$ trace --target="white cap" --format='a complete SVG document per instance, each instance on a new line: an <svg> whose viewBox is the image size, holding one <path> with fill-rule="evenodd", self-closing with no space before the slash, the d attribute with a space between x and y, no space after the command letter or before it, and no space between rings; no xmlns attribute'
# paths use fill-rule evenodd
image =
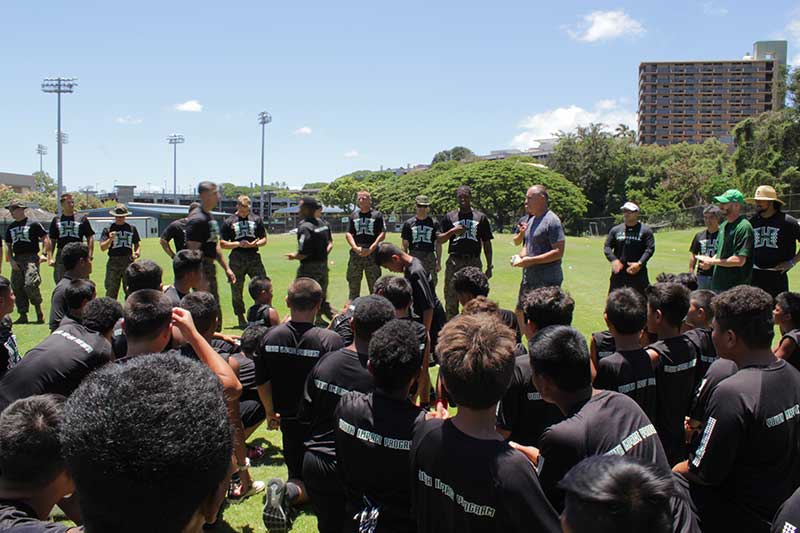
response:
<svg viewBox="0 0 800 533"><path fill-rule="evenodd" d="M631 211L638 212L639 208L637 204L633 203L634 202L627 201L622 205L621 210L626 211Z"/></svg>

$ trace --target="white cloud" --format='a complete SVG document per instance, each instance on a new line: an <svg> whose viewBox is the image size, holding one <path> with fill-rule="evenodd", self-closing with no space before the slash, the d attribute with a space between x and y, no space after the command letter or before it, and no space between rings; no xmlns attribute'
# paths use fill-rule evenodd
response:
<svg viewBox="0 0 800 533"><path fill-rule="evenodd" d="M359 157L359 153L357 150L353 149L343 154L345 158L354 158Z"/></svg>
<svg viewBox="0 0 800 533"><path fill-rule="evenodd" d="M204 106L197 100L188 100L188 101L174 105L174 109L177 111L188 112L202 112Z"/></svg>
<svg viewBox="0 0 800 533"><path fill-rule="evenodd" d="M581 22L574 26L564 28L570 37L576 40L584 42L595 42L616 39L622 37L638 37L646 33L642 23L630 17L622 10L614 11L595 11L583 16Z"/></svg>
<svg viewBox="0 0 800 533"><path fill-rule="evenodd" d="M304 126L299 128L294 131L294 135L301 136L308 136L312 135L313 131L311 127L305 126Z"/></svg>
<svg viewBox="0 0 800 533"><path fill-rule="evenodd" d="M140 125L143 121L142 119L128 115L122 116L115 118L115 123L123 125Z"/></svg>
<svg viewBox="0 0 800 533"><path fill-rule="evenodd" d="M702 7L704 14L711 16L716 16L720 17L725 16L730 12L726 7L716 5L713 1L703 2Z"/></svg>
<svg viewBox="0 0 800 533"><path fill-rule="evenodd" d="M800 48L800 11L793 11L793 18L787 24L779 36L780 39L785 39L789 41L789 48L792 49ZM800 54L797 54L788 59L791 66L800 66Z"/></svg>
<svg viewBox="0 0 800 533"><path fill-rule="evenodd" d="M620 123L636 129L637 116L635 112L625 107L621 101L612 99L605 99L597 102L590 110L574 105L548 110L525 118L518 126L526 131L514 137L511 143L512 147L519 149L534 148L539 144L535 141L539 139L552 138L559 131L569 132L580 126L586 126L592 123L602 123L612 129L616 128Z"/></svg>

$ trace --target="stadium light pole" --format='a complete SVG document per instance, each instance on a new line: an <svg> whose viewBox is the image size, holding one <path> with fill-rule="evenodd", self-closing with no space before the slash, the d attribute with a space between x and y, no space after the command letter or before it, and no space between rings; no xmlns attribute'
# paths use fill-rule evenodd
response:
<svg viewBox="0 0 800 533"><path fill-rule="evenodd" d="M60 198L63 191L63 174L62 143L61 120L61 95L65 93L73 93L74 89L77 85L77 78L66 78L59 77L55 78L45 78L41 85L42 91L46 93L57 93L57 114L58 144L57 157L58 161L57 166L57 196L56 200L58 217L62 214Z"/></svg>
<svg viewBox="0 0 800 533"><path fill-rule="evenodd" d="M36 153L40 156L40 174L44 173L43 172L43 156L47 154L47 146L40 144L38 144L36 149Z"/></svg>
<svg viewBox="0 0 800 533"><path fill-rule="evenodd" d="M261 151L261 165L260 196L260 215L263 220L264 216L264 171L265 149L265 128L272 120L270 113L263 111L258 114L259 125L260 123L262 128ZM268 218L271 217L271 204L268 213Z"/></svg>
<svg viewBox="0 0 800 533"><path fill-rule="evenodd" d="M177 177L176 171L177 145L185 142L185 138L182 134L178 134L172 133L167 138L169 144L173 145L173 194L175 205L179 204L177 192Z"/></svg>

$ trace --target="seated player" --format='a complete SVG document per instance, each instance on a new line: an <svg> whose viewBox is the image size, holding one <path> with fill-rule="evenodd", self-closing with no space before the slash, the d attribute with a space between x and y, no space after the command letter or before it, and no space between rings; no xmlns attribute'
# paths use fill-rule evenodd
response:
<svg viewBox="0 0 800 533"><path fill-rule="evenodd" d="M773 314L776 325L778 325L782 336L778 344L774 350L776 356L787 361L800 371L800 329L797 324L800 323L800 294L792 292L784 292L777 295Z"/></svg>
<svg viewBox="0 0 800 533"><path fill-rule="evenodd" d="M514 442L525 445L536 446L543 431L551 425L563 420L563 415L557 406L545 401L533 383L530 359L525 348L516 352L514 373L511 382L498 407L497 418L497 429L505 437ZM571 325L574 311L574 301L566 292L557 287L540 287L527 292L522 303L525 321L522 327L526 338L533 339L540 330L554 325Z"/></svg>
<svg viewBox="0 0 800 533"><path fill-rule="evenodd" d="M181 299L193 290L201 290L206 286L203 277L203 256L201 251L197 250L188 250L182 249L177 252L172 259L172 263L174 278L174 283L164 288L163 292L167 295L174 306L179 306Z"/></svg>
<svg viewBox="0 0 800 533"><path fill-rule="evenodd" d="M248 286L248 291L251 297L254 301L254 305L249 308L247 312L246 319L248 326L258 325L269 327L280 324L280 319L276 310L272 307L273 295L273 288L271 278L266 277L256 277L251 280Z"/></svg>
<svg viewBox="0 0 800 533"><path fill-rule="evenodd" d="M668 273L662 272L657 276L656 281L658 283L676 283L685 286L690 291L698 290L698 283L696 274L691 272L675 273Z"/></svg>
<svg viewBox="0 0 800 533"><path fill-rule="evenodd" d="M633 399L642 409L651 421L655 420L657 413L656 404L657 400L655 372L649 354L640 346L640 334L647 321L647 303L640 293L630 288L621 288L611 292L607 299L604 319L614 339L617 350L614 354L599 360L594 383L595 389L611 390L625 394Z"/></svg>
<svg viewBox="0 0 800 533"><path fill-rule="evenodd" d="M513 331L494 317L487 315L464 315L453 318L443 329L437 351L440 369L447 392L459 406L456 416L447 420L436 419L427 421L415 432L410 453L412 477L411 500L419 532L469 531L520 532L526 531L549 532L560 531L557 515L545 497L533 467L524 455L513 449L495 430L495 414L498 402L508 386L514 371L515 336Z"/></svg>
<svg viewBox="0 0 800 533"><path fill-rule="evenodd" d="M343 395L335 411L338 422L335 435L337 464L347 496L345 512L346 531L358 531L373 526L379 531L416 532L416 525L411 507L410 486L397 481L411 479L408 453L414 432L425 419L425 412L408 400L411 387L418 378L422 360L412 321L393 320L374 333L369 344L369 357L367 366L374 379L375 389L372 393L349 392Z"/></svg>
<svg viewBox="0 0 800 533"><path fill-rule="evenodd" d="M698 356L697 363L696 379L701 379L713 362L717 360L717 355L712 340L712 327L713 315L712 302L715 294L712 290L693 290L690 295L690 306L683 323L682 330L685 336L691 341L695 348Z"/></svg>
<svg viewBox="0 0 800 533"><path fill-rule="evenodd" d="M685 475L691 485L691 495L704 531L732 531L767 532L779 507L800 485L800 373L785 361L775 357L770 348L774 328L772 296L760 289L748 286L737 286L718 295L714 300L714 343L720 357L734 362L740 370L715 386L705 411L703 434L687 461L675 466L675 470Z"/></svg>
<svg viewBox="0 0 800 533"><path fill-rule="evenodd" d="M657 411L654 423L670 464L673 465L686 458L687 451L685 439L685 418L688 414L694 396L697 355L694 345L686 336L680 333L682 323L689 309L690 292L685 286L675 283L657 283L648 287L645 292L648 304L647 328L649 333L657 335L659 340L648 347L647 351L655 369L657 401Z"/></svg>
<svg viewBox="0 0 800 533"><path fill-rule="evenodd" d="M253 359L256 355L267 330L264 326L248 326L242 334L240 341L240 350L229 357L237 361L238 367L237 377L242 386L242 394L239 401L241 417L246 441L267 417L258 393L256 382L256 366ZM263 449L259 447L252 447L248 445L248 458L260 458L263 454Z"/></svg>
<svg viewBox="0 0 800 533"><path fill-rule="evenodd" d="M61 435L62 451L68 472L74 479L81 506L86 531L137 533L144 529L165 532L200 533L204 524L215 522L232 470L232 435L220 381L207 367L179 355L155 354L141 356L120 365L109 365L92 374L66 403Z"/></svg>
<svg viewBox="0 0 800 533"><path fill-rule="evenodd" d="M69 282L64 293L64 298L67 308L67 313L61 318L68 318L76 322L81 322L83 311L87 303L96 298L96 290L94 282L86 279L76 279Z"/></svg>
<svg viewBox="0 0 800 533"><path fill-rule="evenodd" d="M479 296L483 296L488 298L490 288L489 285L489 280L485 273L479 268L475 267L464 267L456 272L453 276L452 283L457 295L459 303L463 308L469 301ZM518 318L512 310L501 309L500 312L502 322L515 331L518 344L521 340L521 330Z"/></svg>
<svg viewBox="0 0 800 533"><path fill-rule="evenodd" d="M783 503L773 521L771 533L795 533L800 527L800 488L798 488L792 496Z"/></svg>
<svg viewBox="0 0 800 533"><path fill-rule="evenodd" d="M0 411L15 400L31 396L49 393L69 396L91 371L113 360L113 354L109 340L115 323L122 314L122 309L119 303L109 298L99 298L91 301L85 306L81 324L69 318L64 318L59 328L27 353L18 364L6 373L0 381Z"/></svg>
<svg viewBox="0 0 800 533"><path fill-rule="evenodd" d="M75 242L65 245L61 252L61 259L66 269L64 275L56 285L51 295L51 302L49 322L50 331L57 329L61 320L66 314L68 310L65 300L65 291L67 286L72 280L79 279L88 279L92 271L92 261L89 255L89 249L87 245L81 242Z"/></svg>
<svg viewBox="0 0 800 533"><path fill-rule="evenodd" d="M143 289L152 289L161 290L162 286L163 270L158 264L151 260L147 259L142 259L130 264L125 270L123 276L123 280L125 291L129 295L138 290Z"/></svg>
<svg viewBox="0 0 800 533"><path fill-rule="evenodd" d="M141 355L166 351L172 337L172 329L173 307L169 298L163 293L154 289L144 289L131 294L127 298L123 307L123 319L117 326L121 330L119 335L126 339L126 351L122 357L118 356L118 361L123 361Z"/></svg>
<svg viewBox="0 0 800 533"><path fill-rule="evenodd" d="M563 531L571 533L618 533L623 532L672 533L673 529L670 501L675 491L671 476L653 465L642 462L628 456L605 455L586 458L571 469L559 483L559 487L565 494L565 508L562 518Z"/></svg>
<svg viewBox="0 0 800 533"><path fill-rule="evenodd" d="M26 526L32 531L52 533L78 532L76 528L70 529L63 525L50 522L48 518L54 506L61 500L75 491L74 483L66 472L59 439L62 422L64 397L56 395L40 395L18 400L0 413L0 531L16 531Z"/></svg>
<svg viewBox="0 0 800 533"><path fill-rule="evenodd" d="M13 325L10 315L13 312L15 304L15 295L9 279L0 275L0 379L4 376L6 372L20 361L21 357L15 336L12 329Z"/></svg>

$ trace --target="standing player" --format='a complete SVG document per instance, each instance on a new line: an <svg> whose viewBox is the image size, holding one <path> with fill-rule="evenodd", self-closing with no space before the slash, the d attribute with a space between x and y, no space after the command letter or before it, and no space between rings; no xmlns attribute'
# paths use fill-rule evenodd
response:
<svg viewBox="0 0 800 533"><path fill-rule="evenodd" d="M126 217L131 214L123 203L108 212L115 217L115 221L103 230L100 241L100 247L102 251L108 250L109 257L106 268L105 281L106 296L113 299L117 298L121 281L128 266L140 256L140 239L137 228L126 222Z"/></svg>
<svg viewBox="0 0 800 533"><path fill-rule="evenodd" d="M222 227L220 242L221 248L232 250L229 257L231 269L234 273L236 278L231 288L233 309L238 320L239 328L247 327L247 322L244 315L243 289L246 275L252 279L258 277L267 277L258 248L264 246L267 241L266 230L261 217L251 213L251 202L249 197L242 195L237 198L237 211L225 220Z"/></svg>
<svg viewBox="0 0 800 533"><path fill-rule="evenodd" d="M747 199L747 203L755 203L757 213L749 219L754 231L752 285L761 288L774 297L789 290L787 273L800 259L796 245L800 238L800 226L797 219L781 211L781 207L785 203L778 198L774 188L769 186L759 186L753 198Z"/></svg>
<svg viewBox="0 0 800 533"><path fill-rule="evenodd" d="M647 262L653 256L655 249L655 242L652 230L646 225L639 222L639 208L635 203L628 201L622 207L624 222L612 228L606 238L604 251L606 257L611 264L612 271L609 288L609 292L617 288L626 287L631 287L643 294L645 289L649 284L647 269Z"/></svg>
<svg viewBox="0 0 800 533"><path fill-rule="evenodd" d="M434 292L436 287L438 278L437 274L441 269L442 243L437 239L440 232L439 222L429 216L430 202L427 196L420 195L415 198L416 206L416 212L415 217L410 218L403 224L401 232L403 251L420 260L423 266L431 277L431 282Z"/></svg>
<svg viewBox="0 0 800 533"><path fill-rule="evenodd" d="M6 207L10 212L15 221L6 229L5 240L7 245L6 254L6 259L11 265L11 282L16 298L16 303L19 317L15 323L24 324L28 322L27 316L29 304L33 304L37 318L37 323L43 323L42 298L40 291L41 278L39 268L39 263L46 259L39 257L39 242L43 241L46 249L49 245L47 233L39 222L30 222L25 214L25 207L22 203L14 201Z"/></svg>
<svg viewBox="0 0 800 533"><path fill-rule="evenodd" d="M448 254L445 269L445 306L448 320L459 313L459 304L458 297L452 285L452 279L456 272L465 266L473 266L482 269L481 255L481 244L486 257L487 267L485 271L487 278L491 278L493 269L492 258L492 242L493 236L488 219L482 212L471 210L471 190L468 186L462 185L456 190L456 196L459 208L450 212L442 218L440 223L442 232L438 238L440 242L449 241Z"/></svg>
<svg viewBox="0 0 800 533"><path fill-rule="evenodd" d="M357 193L358 209L351 214L346 239L351 248L347 270L347 278L349 286L349 301L359 297L362 275L366 276L369 294L373 292L374 283L381 275L380 266L370 257L377 247L385 238L385 226L382 212L372 209L370 192L362 191Z"/></svg>
<svg viewBox="0 0 800 533"><path fill-rule="evenodd" d="M710 289L713 271L711 266L697 262L697 255L709 256L713 257L716 253L717 240L720 223L722 219L722 211L716 206L707 206L703 212L703 216L706 229L701 231L696 234L690 246L691 258L689 264L689 271L694 273L697 266L697 280L699 289Z"/></svg>
<svg viewBox="0 0 800 533"><path fill-rule="evenodd" d="M168 225L162 233L160 237L160 245L170 258L174 258L178 252L186 248L186 235L185 231L187 219L186 217L175 220ZM192 202L189 207L187 217L201 205L197 202ZM174 241L175 250L171 249L170 241Z"/></svg>
<svg viewBox="0 0 800 533"><path fill-rule="evenodd" d="M94 231L85 215L78 219L74 209L74 200L72 194L64 193L60 199L62 210L62 217L54 217L49 228L50 245L48 249L48 265L54 267L54 282L58 283L63 276L65 269L61 257L61 253L65 245L71 242L81 242L85 239L89 249L89 260L92 260L94 251Z"/></svg>

